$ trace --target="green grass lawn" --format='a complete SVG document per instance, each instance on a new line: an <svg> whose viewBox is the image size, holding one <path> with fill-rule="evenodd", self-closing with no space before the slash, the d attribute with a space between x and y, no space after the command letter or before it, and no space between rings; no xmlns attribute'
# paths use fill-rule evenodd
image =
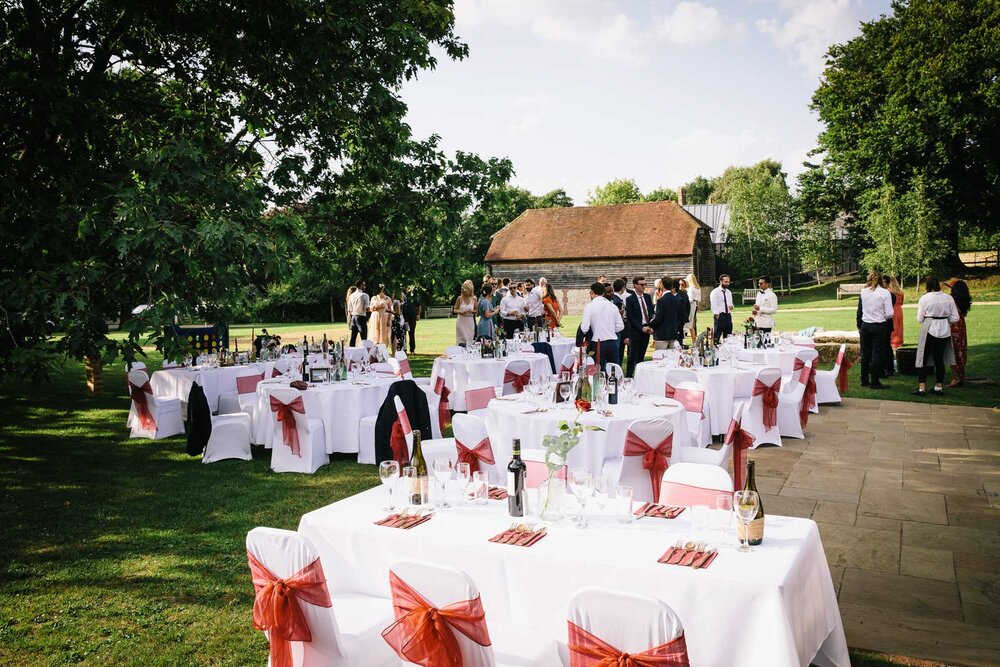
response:
<svg viewBox="0 0 1000 667"><path fill-rule="evenodd" d="M837 283L829 283L821 285L794 289L791 293L778 295L780 303L788 307L828 308L841 307L856 307L857 297L844 297L838 301L836 297ZM1000 301L1000 275L966 278L974 301ZM914 304L925 291L923 287L911 283L905 285L905 293L904 304ZM864 277L860 276L841 282L856 283L864 283ZM736 294L738 300L740 294Z"/></svg>

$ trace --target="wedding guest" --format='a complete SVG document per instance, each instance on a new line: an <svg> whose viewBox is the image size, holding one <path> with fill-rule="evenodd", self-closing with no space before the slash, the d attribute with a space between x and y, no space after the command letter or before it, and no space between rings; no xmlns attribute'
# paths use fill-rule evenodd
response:
<svg viewBox="0 0 1000 667"><path fill-rule="evenodd" d="M972 303L971 295L965 281L953 279L949 284L952 297L956 305L959 315L959 320L951 324L951 330L955 361L952 365L952 380L948 388L954 388L962 385L965 378L967 358L967 339L966 318Z"/></svg>
<svg viewBox="0 0 1000 667"><path fill-rule="evenodd" d="M399 351L405 350L407 324L402 314L403 294L401 291L398 298L392 301L392 307L391 333L392 343L392 351L393 357Z"/></svg>
<svg viewBox="0 0 1000 667"><path fill-rule="evenodd" d="M367 324L368 313L370 312L370 301L369 297L365 292L366 284L364 280L358 280L355 284L355 291L348 297L348 315L350 319L350 327L351 333L350 346L354 348L358 335L362 341L368 339Z"/></svg>
<svg viewBox="0 0 1000 667"><path fill-rule="evenodd" d="M755 304L752 310L758 331L765 333L771 332L774 326L774 316L778 309L778 303L777 298L771 287L771 281L769 276L763 276L758 279L758 287L760 291L756 297Z"/></svg>
<svg viewBox="0 0 1000 667"><path fill-rule="evenodd" d="M919 396L926 396L927 361L929 356L933 359L936 383L932 392L936 395L943 394L944 369L946 364L950 365L955 363L955 358L950 325L958 322L961 317L955 301L951 296L940 291L940 282L936 276L931 275L926 278L926 293L919 298L917 309L917 320L921 325L915 364L918 369L918 387L913 393Z"/></svg>
<svg viewBox="0 0 1000 667"><path fill-rule="evenodd" d="M687 295L681 288L682 279L676 279L672 282L671 289L671 293L678 304L677 337L678 344L683 348L684 344L686 324L688 320L690 308L689 300Z"/></svg>
<svg viewBox="0 0 1000 667"><path fill-rule="evenodd" d="M474 286L471 280L465 280L461 286L461 293L453 306L453 312L456 316L456 344L464 346L474 341L475 335L475 317L476 301L474 293Z"/></svg>
<svg viewBox="0 0 1000 667"><path fill-rule="evenodd" d="M689 317L685 329L690 332L693 343L698 334L697 313L702 296L700 286L695 275L691 272L685 280L686 285L684 286L690 305Z"/></svg>
<svg viewBox="0 0 1000 667"><path fill-rule="evenodd" d="M600 275L597 280L597 282L601 283L603 285L607 285L608 281L605 275Z"/></svg>
<svg viewBox="0 0 1000 667"><path fill-rule="evenodd" d="M892 349L896 350L902 346L904 342L904 324L903 313L904 293L895 276L890 276L889 286L888 288L891 294L895 296L893 303L893 321L892 332L890 343Z"/></svg>
<svg viewBox="0 0 1000 667"><path fill-rule="evenodd" d="M654 282L654 289L652 297L654 304L658 304L661 297L665 294L667 290L664 285L661 278L657 278Z"/></svg>
<svg viewBox="0 0 1000 667"><path fill-rule="evenodd" d="M583 309L580 331L585 335L589 334L590 342L588 349L594 352L596 357L600 358L600 370L605 370L607 363L619 364L618 333L625 327L618 309L612 302L604 297L605 284L596 282L591 285L590 294L591 300Z"/></svg>
<svg viewBox="0 0 1000 667"><path fill-rule="evenodd" d="M652 335L654 343L654 350L670 349L678 346L677 337L679 328L678 321L680 320L679 303L670 291L665 291L656 303L653 317L642 331L648 335ZM671 278L663 277L660 282L663 286L672 284Z"/></svg>
<svg viewBox="0 0 1000 667"><path fill-rule="evenodd" d="M495 326L493 317L496 310L493 305L492 298L493 287L489 284L485 284L482 288L481 295L477 305L477 312L479 319L476 330L476 338L479 339L485 338L492 339L495 332Z"/></svg>
<svg viewBox="0 0 1000 667"><path fill-rule="evenodd" d="M524 331L524 321L526 309L525 299L513 290L500 301L499 308L503 326L505 339L512 339L515 331Z"/></svg>
<svg viewBox="0 0 1000 667"><path fill-rule="evenodd" d="M618 336L619 346L619 356L623 361L625 358L626 350L630 335L630 329L625 310L625 300L627 296L624 279L616 279L612 284L613 293L611 301L618 307L625 326Z"/></svg>
<svg viewBox="0 0 1000 667"><path fill-rule="evenodd" d="M646 283L644 277L633 277L633 294L626 299L626 313L630 335L628 360L626 372L626 377L633 377L636 365L644 359L649 345L650 336L647 332L654 306L651 296L645 293Z"/></svg>
<svg viewBox="0 0 1000 667"><path fill-rule="evenodd" d="M730 275L724 274L719 277L719 285L710 292L710 306L712 311L714 324L713 336L717 345L723 336L732 336L733 326L732 318L733 302L732 294L730 290Z"/></svg>
<svg viewBox="0 0 1000 667"><path fill-rule="evenodd" d="M859 332L861 364L861 386L876 389L884 388L881 379L884 363L885 338L889 335L884 322L892 319L893 314L890 294L881 284L881 274L876 270L871 270L868 275L865 287L861 290L857 318Z"/></svg>
<svg viewBox="0 0 1000 667"><path fill-rule="evenodd" d="M384 284L379 284L379 293L370 301L370 309L372 313L372 319L373 327L372 340L376 345L383 344L389 347L391 344L391 334L392 302L386 293Z"/></svg>
<svg viewBox="0 0 1000 667"><path fill-rule="evenodd" d="M545 311L546 326L550 330L561 326L561 308L554 289L551 284L546 282L545 287L545 296L543 299L543 304Z"/></svg>
<svg viewBox="0 0 1000 667"><path fill-rule="evenodd" d="M409 340L409 354L415 353L415 330L417 322L420 318L422 309L421 304L414 300L411 294L407 291L403 291L401 309L404 321L405 321Z"/></svg>
<svg viewBox="0 0 1000 667"><path fill-rule="evenodd" d="M884 339L883 357L884 365L882 373L883 378L892 377L895 372L894 349L892 346L892 339L894 334L895 324L895 315L896 303L899 298L892 288L892 277L884 273L881 278L882 285L889 293L893 308L893 318L888 319L885 324L886 332Z"/></svg>
<svg viewBox="0 0 1000 667"><path fill-rule="evenodd" d="M537 326L540 327L544 325L544 318L543 293L541 285L535 286L533 280L529 279L525 283L526 291L525 298L527 310L527 314L526 325L529 330Z"/></svg>

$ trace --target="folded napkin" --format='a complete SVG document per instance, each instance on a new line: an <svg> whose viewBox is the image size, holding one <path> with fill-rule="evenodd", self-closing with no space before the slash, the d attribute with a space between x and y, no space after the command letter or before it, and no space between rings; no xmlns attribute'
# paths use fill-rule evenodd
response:
<svg viewBox="0 0 1000 667"><path fill-rule="evenodd" d="M301 380L294 380L289 385L290 387L301 391L308 389L308 384Z"/></svg>
<svg viewBox="0 0 1000 667"><path fill-rule="evenodd" d="M679 565L696 569L704 569L711 565L718 555L718 551L714 549L702 550L688 550L684 548L671 547L658 559L657 563Z"/></svg>
<svg viewBox="0 0 1000 667"><path fill-rule="evenodd" d="M647 503L634 512L636 516L645 517L652 517L670 519L676 518L687 508L682 506L678 507L652 503Z"/></svg>
<svg viewBox="0 0 1000 667"><path fill-rule="evenodd" d="M519 546L528 547L532 546L547 535L547 529L543 527L532 531L521 529L509 529L489 539L490 542Z"/></svg>
<svg viewBox="0 0 1000 667"><path fill-rule="evenodd" d="M398 513L392 514L382 520L375 522L375 525L390 527L394 528L409 529L419 525L431 519L432 514L418 515L408 515L404 516Z"/></svg>
<svg viewBox="0 0 1000 667"><path fill-rule="evenodd" d="M489 490L489 498L493 500L504 500L508 498L508 494L506 489L502 487L491 487Z"/></svg>

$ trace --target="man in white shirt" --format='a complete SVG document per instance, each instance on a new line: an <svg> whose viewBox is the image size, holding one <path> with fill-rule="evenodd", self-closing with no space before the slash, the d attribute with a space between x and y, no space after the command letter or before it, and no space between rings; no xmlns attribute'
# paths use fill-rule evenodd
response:
<svg viewBox="0 0 1000 667"><path fill-rule="evenodd" d="M885 337L889 334L884 322L893 318L893 310L891 296L888 290L881 286L881 273L873 269L868 275L866 283L860 294L860 309L858 315L861 363L861 386L879 389L884 387L880 380L885 363L884 355Z"/></svg>
<svg viewBox="0 0 1000 667"><path fill-rule="evenodd" d="M722 336L731 336L733 329L732 315L733 305L733 298L730 289L730 276L724 273L719 279L719 285L710 292L710 304L713 315L714 323L713 335L715 343L718 344Z"/></svg>
<svg viewBox="0 0 1000 667"><path fill-rule="evenodd" d="M357 289L350 297L347 304L351 335L350 342L350 346L354 347L359 334L362 341L367 340L367 320L370 309L370 301L369 297L365 292L366 284L364 280L358 280L355 285Z"/></svg>
<svg viewBox="0 0 1000 667"><path fill-rule="evenodd" d="M605 287L603 283L596 282L591 286L590 295L591 301L584 307L580 329L585 335L589 333L590 344L588 349L600 357L600 367L603 371L608 363L619 364L618 332L624 330L624 324L619 310L609 299L604 298Z"/></svg>
<svg viewBox="0 0 1000 667"><path fill-rule="evenodd" d="M500 300L500 314L504 330L505 338L512 339L515 331L524 331L524 320L526 313L526 306L525 299L517 293L516 289L512 289Z"/></svg>
<svg viewBox="0 0 1000 667"><path fill-rule="evenodd" d="M778 309L777 297L771 288L771 282L768 276L763 276L758 279L758 286L760 291L756 297L755 304L752 311L756 324L757 329L762 332L769 333L774 326L774 315Z"/></svg>
<svg viewBox="0 0 1000 667"><path fill-rule="evenodd" d="M526 286L528 290L525 298L527 310L527 326L530 330L536 326L544 326L543 286L546 279L541 277L538 286L534 286L533 280L526 280Z"/></svg>

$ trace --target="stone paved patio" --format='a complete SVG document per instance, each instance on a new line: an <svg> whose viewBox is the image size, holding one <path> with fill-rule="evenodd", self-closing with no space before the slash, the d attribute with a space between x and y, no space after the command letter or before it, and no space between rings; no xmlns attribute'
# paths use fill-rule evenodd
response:
<svg viewBox="0 0 1000 667"><path fill-rule="evenodd" d="M765 447L750 452L757 465L757 481L767 512L811 518L818 523L839 600L849 646L938 661L951 665L1000 665L1000 410L889 401L847 399L842 406L822 406L820 415L811 415L804 440L785 439L782 448Z"/></svg>

